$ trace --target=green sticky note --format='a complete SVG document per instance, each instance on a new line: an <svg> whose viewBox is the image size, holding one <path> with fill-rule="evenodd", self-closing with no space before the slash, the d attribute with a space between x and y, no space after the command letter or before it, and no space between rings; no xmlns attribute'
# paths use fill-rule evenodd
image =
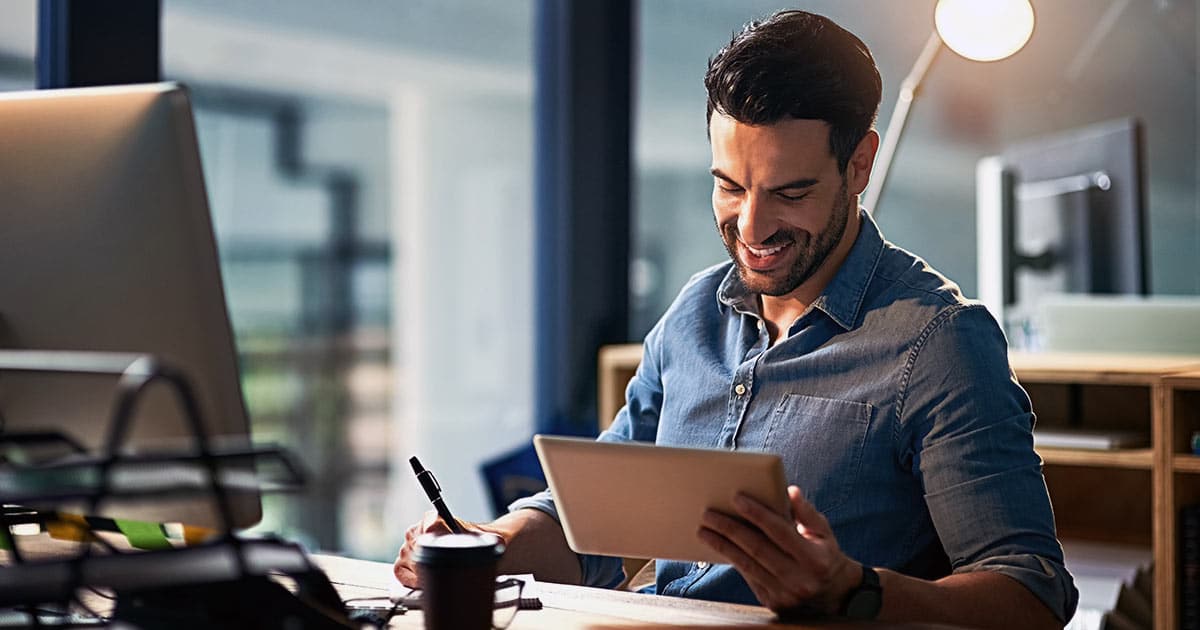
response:
<svg viewBox="0 0 1200 630"><path fill-rule="evenodd" d="M138 549L151 550L169 549L173 547L166 537L160 524L152 522L116 519L115 522L118 528L127 538L132 546Z"/></svg>

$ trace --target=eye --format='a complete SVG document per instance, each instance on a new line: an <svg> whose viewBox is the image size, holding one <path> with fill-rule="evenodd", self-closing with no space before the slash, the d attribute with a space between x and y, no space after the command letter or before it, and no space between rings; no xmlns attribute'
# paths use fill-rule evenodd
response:
<svg viewBox="0 0 1200 630"><path fill-rule="evenodd" d="M740 187L721 180L717 180L716 183L717 187L721 190L728 193L738 193L744 190Z"/></svg>
<svg viewBox="0 0 1200 630"><path fill-rule="evenodd" d="M803 199L808 196L808 192L803 192L795 195L787 194L783 192L776 193L782 199L786 201L792 202L799 201Z"/></svg>

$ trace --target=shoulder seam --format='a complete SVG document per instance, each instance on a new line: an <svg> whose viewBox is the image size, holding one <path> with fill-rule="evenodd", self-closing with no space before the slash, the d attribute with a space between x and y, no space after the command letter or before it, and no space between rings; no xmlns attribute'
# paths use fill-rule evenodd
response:
<svg viewBox="0 0 1200 630"><path fill-rule="evenodd" d="M983 305L976 303L959 303L955 302L948 308L937 314L925 327L914 343L906 360L899 384L896 409L893 419L893 439L898 443L900 435L900 429L903 423L903 414L911 376L919 354L930 337L946 322L960 314L971 310L984 309Z"/></svg>
<svg viewBox="0 0 1200 630"><path fill-rule="evenodd" d="M876 275L883 279L903 286L911 290L934 296L949 306L960 306L965 304L946 295L947 291L935 290L931 290L926 288L914 286L905 281L900 277L891 277L881 273Z"/></svg>

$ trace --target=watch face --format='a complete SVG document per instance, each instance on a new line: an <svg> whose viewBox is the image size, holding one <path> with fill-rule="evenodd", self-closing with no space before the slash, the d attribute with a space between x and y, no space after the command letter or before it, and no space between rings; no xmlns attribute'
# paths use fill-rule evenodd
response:
<svg viewBox="0 0 1200 630"><path fill-rule="evenodd" d="M862 583L848 596L843 609L845 616L852 619L869 620L877 617L882 606L882 590L878 574L872 569L864 565Z"/></svg>
<svg viewBox="0 0 1200 630"><path fill-rule="evenodd" d="M846 616L853 619L873 619L878 615L882 602L881 592L876 588L863 588L852 594L846 605L845 612Z"/></svg>

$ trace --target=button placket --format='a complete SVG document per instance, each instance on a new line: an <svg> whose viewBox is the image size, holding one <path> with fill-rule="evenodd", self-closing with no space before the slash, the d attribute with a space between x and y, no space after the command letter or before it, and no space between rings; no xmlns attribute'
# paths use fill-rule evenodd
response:
<svg viewBox="0 0 1200 630"><path fill-rule="evenodd" d="M725 448L736 449L737 437L743 423L752 397L755 368L764 355L760 353L742 365L734 375L734 383L732 389L731 405L737 412L732 424L723 434L723 444Z"/></svg>
<svg viewBox="0 0 1200 630"><path fill-rule="evenodd" d="M756 340L748 336L743 336L743 340L747 345L743 360L734 372L728 402L728 414L718 442L722 448L735 449L737 436L745 416L753 390L754 375L757 364L762 358L767 346L765 338L760 334ZM764 330L762 318L754 317L760 330Z"/></svg>

